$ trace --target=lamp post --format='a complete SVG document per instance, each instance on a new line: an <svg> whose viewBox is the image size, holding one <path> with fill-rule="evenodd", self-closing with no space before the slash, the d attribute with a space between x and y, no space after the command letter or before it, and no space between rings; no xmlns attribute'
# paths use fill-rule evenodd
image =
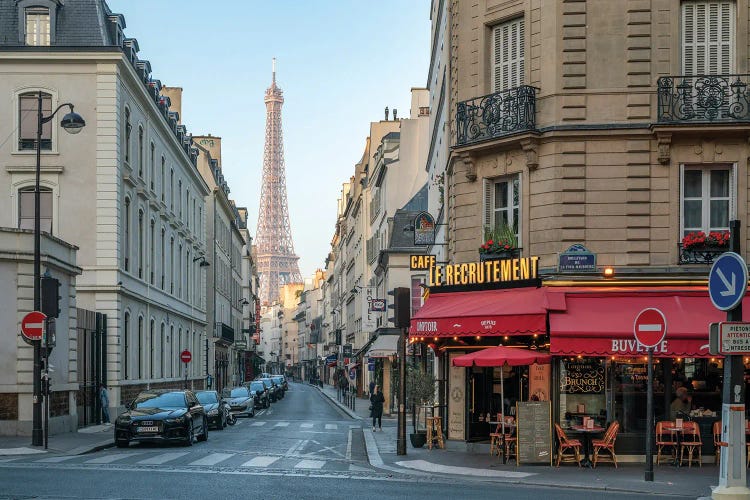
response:
<svg viewBox="0 0 750 500"><path fill-rule="evenodd" d="M51 121L59 110L66 106L70 108L70 112L63 116L60 125L69 133L78 134L85 125L84 119L74 111L74 106L70 103L62 104L48 116L44 117L42 112L43 100L43 93L39 90L38 95L37 124L36 148L35 190L34 201L34 280L33 293L34 311L41 311L41 284L40 231L40 182L41 160L41 140L43 124ZM33 397L32 420L32 446L43 446L42 417L41 370L41 339L33 342Z"/></svg>

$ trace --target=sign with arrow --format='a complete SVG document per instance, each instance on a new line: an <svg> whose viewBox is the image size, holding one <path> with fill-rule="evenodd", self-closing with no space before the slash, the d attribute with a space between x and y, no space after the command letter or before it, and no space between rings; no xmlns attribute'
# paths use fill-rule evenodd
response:
<svg viewBox="0 0 750 500"><path fill-rule="evenodd" d="M748 280L748 273L747 266L743 258L735 252L725 252L715 261L710 271L708 283L709 296L714 306L718 309L724 311L730 310L736 307L744 297L746 291Z"/></svg>

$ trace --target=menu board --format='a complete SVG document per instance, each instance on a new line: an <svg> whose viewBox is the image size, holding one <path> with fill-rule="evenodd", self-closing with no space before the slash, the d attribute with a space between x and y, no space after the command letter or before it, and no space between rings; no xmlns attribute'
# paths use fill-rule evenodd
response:
<svg viewBox="0 0 750 500"><path fill-rule="evenodd" d="M517 451L519 464L552 464L552 439L551 416L551 405L549 401L536 401L534 402L518 402L516 414L517 430Z"/></svg>

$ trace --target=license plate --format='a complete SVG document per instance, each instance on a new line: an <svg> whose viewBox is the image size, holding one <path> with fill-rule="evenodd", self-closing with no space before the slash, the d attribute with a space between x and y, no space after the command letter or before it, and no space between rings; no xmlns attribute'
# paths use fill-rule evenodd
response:
<svg viewBox="0 0 750 500"><path fill-rule="evenodd" d="M155 422L151 421L143 420L145 421L141 421L140 424L142 426L153 426Z"/></svg>
<svg viewBox="0 0 750 500"><path fill-rule="evenodd" d="M141 426L137 429L139 433L154 433L159 432L159 427L157 426Z"/></svg>

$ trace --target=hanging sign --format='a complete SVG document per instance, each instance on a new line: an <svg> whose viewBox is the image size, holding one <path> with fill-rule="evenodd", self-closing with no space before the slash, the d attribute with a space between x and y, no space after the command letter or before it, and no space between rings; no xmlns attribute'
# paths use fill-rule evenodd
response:
<svg viewBox="0 0 750 500"><path fill-rule="evenodd" d="M435 221L431 214L427 212L421 212L414 218L414 246L424 246L433 245L435 242Z"/></svg>

